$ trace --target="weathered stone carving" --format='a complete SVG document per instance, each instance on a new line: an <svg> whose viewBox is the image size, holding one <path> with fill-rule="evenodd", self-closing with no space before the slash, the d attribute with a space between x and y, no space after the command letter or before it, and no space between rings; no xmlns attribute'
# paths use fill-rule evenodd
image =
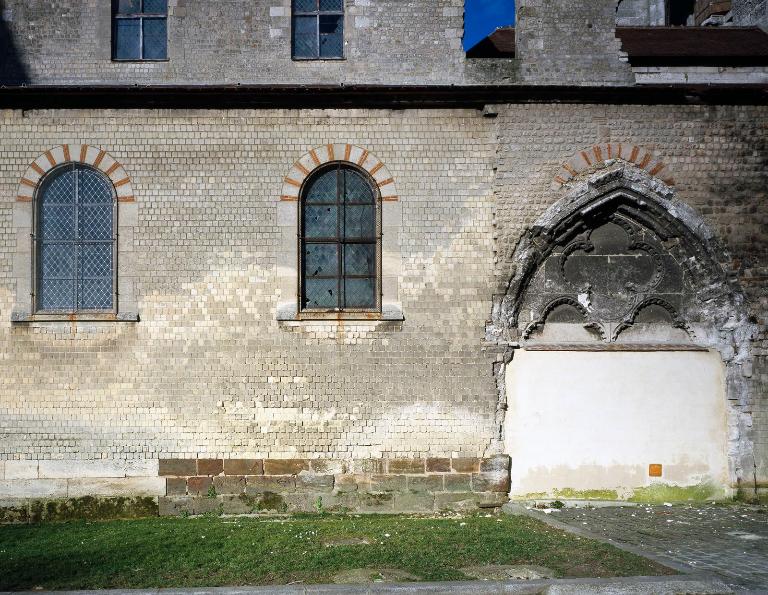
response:
<svg viewBox="0 0 768 595"><path fill-rule="evenodd" d="M721 258L713 244L696 235L706 231L696 215L680 202L671 202L672 190L645 172L618 161L613 166L596 175L587 183L574 184L570 195L554 205L522 239L516 250L515 263L517 268L506 295L498 302L494 313L495 331L506 333L508 340L539 340L568 342L629 340L625 331L635 324L639 314L651 304L668 314L641 320L641 328L649 330L647 338L635 331L632 341L654 340L686 342L696 336L694 325L710 322L712 306L728 303L732 289L719 262ZM685 333L659 332L655 325L678 329ZM561 333L545 332L546 325L556 325ZM572 325L582 327L581 335Z"/></svg>
<svg viewBox="0 0 768 595"><path fill-rule="evenodd" d="M548 209L522 236L510 258L513 272L505 293L494 300L491 324L487 326L486 340L506 346L507 356L496 372L501 379L517 347L541 343L558 343L560 348L601 348L646 349L677 349L685 345L719 351L726 368L725 391L727 401L729 465L734 487L754 480L754 454L751 436L753 391L751 342L758 328L748 314L744 296L734 277L725 273L729 258L704 220L690 206L676 199L672 188L646 171L618 159L600 171L564 185L565 195ZM499 391L499 403L506 406L506 395ZM498 440L503 438L503 424Z"/></svg>

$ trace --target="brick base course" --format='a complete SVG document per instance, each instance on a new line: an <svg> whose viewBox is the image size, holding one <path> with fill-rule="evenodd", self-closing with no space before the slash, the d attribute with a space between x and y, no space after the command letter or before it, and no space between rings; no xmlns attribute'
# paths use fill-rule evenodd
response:
<svg viewBox="0 0 768 595"><path fill-rule="evenodd" d="M254 460L160 459L159 474L166 478L166 496L159 499L159 515L203 514L208 513L240 514L259 512L426 512L498 507L508 501L510 460L507 455L492 458L392 459L347 461L296 459Z"/></svg>

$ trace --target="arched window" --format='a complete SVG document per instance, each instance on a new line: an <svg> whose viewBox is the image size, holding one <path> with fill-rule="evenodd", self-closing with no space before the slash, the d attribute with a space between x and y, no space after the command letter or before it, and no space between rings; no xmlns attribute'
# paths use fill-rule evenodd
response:
<svg viewBox="0 0 768 595"><path fill-rule="evenodd" d="M301 309L307 311L366 311L377 312L381 310L380 239L381 234L379 199L376 187L366 172L345 163L336 162L320 169L306 180L301 196L300 239Z"/></svg>
<svg viewBox="0 0 768 595"><path fill-rule="evenodd" d="M115 245L115 191L110 180L96 169L80 163L66 163L52 170L42 181L36 194L35 249L35 307L38 312L69 313L88 311L113 311L115 307L114 251Z"/></svg>

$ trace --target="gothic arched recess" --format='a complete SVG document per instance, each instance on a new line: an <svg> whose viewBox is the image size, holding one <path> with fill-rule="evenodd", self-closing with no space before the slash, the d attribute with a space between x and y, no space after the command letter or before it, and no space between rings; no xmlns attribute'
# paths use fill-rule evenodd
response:
<svg viewBox="0 0 768 595"><path fill-rule="evenodd" d="M514 271L504 295L496 298L487 339L507 347L507 356L497 369L499 393L499 445L503 440L506 401L504 373L517 348L544 349L548 346L559 349L598 351L698 349L717 350L725 364L728 429L728 460L734 488L751 479L754 461L749 431L751 424L750 340L754 332L738 284L723 268L729 259L704 221L693 209L675 198L673 189L648 173L625 162L616 162L583 181L574 182L565 187L567 194L553 205L524 233L511 257Z"/></svg>

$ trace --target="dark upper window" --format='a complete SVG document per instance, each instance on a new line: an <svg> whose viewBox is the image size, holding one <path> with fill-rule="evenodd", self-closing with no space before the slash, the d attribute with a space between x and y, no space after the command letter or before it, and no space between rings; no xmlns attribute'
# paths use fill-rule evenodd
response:
<svg viewBox="0 0 768 595"><path fill-rule="evenodd" d="M107 177L91 167L80 164L68 163L55 169L44 178L36 194L35 255L36 270L35 283L36 311L43 312L110 311L114 309L115 194L113 186Z"/></svg>
<svg viewBox="0 0 768 595"><path fill-rule="evenodd" d="M167 60L167 0L113 0L113 60Z"/></svg>
<svg viewBox="0 0 768 595"><path fill-rule="evenodd" d="M336 59L343 58L343 52L344 0L292 0L292 58L297 59Z"/></svg>
<svg viewBox="0 0 768 595"><path fill-rule="evenodd" d="M695 0L667 0L666 5L666 24L673 26L685 26L691 21L695 21ZM695 22L690 24L696 24Z"/></svg>
<svg viewBox="0 0 768 595"><path fill-rule="evenodd" d="M335 163L318 171L305 184L301 200L301 267L301 310L366 311L380 311L380 246L378 194L367 173L345 164Z"/></svg>

